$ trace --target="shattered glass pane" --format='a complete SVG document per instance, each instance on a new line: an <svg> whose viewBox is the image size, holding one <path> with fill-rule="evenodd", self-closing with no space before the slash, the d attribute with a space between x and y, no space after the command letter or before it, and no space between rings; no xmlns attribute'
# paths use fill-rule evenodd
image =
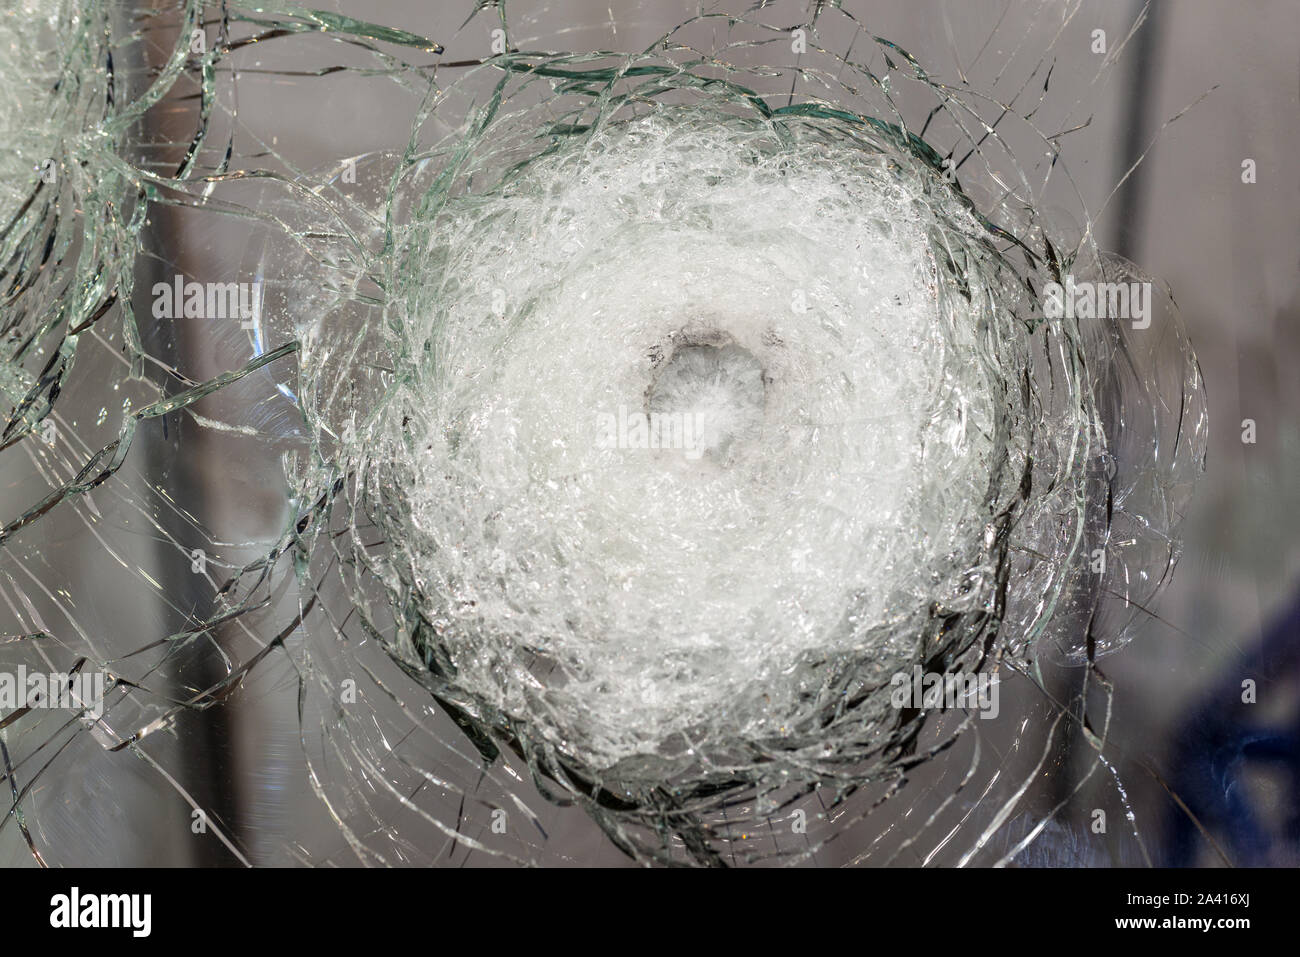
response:
<svg viewBox="0 0 1300 957"><path fill-rule="evenodd" d="M1193 518L1212 433L1202 370L1169 286L1135 263L1136 191L1173 119L1213 108L1200 85L1174 110L1139 117L1119 165L1089 162L1117 141L1154 25L1144 7L1007 3L992 19L969 4L741 3L570 3L354 4L4 3L3 214L5 462L0 565L0 740L10 796L7 860L114 864L1167 864L1199 834L1206 854L1242 855L1197 790L1197 759L1152 751L1109 662L1175 645L1235 687L1226 638L1191 637L1160 610Z"/></svg>

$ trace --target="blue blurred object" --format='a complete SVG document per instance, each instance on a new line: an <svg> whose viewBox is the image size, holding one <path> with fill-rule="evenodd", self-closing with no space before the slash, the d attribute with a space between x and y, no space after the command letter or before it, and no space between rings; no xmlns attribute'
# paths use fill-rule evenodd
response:
<svg viewBox="0 0 1300 957"><path fill-rule="evenodd" d="M1188 806L1186 811L1174 805L1167 830L1167 861L1171 866L1188 867L1207 861L1205 853L1211 837L1226 860L1236 866L1293 866L1300 863L1300 710L1292 697L1289 716L1273 723L1257 716L1268 711L1269 696L1300 678L1300 595L1297 591L1288 608L1266 633L1261 643L1221 680L1194 710L1174 738L1172 790ZM1265 770L1280 774L1287 784L1276 794L1277 807L1269 809L1258 790L1249 787L1249 775ZM1257 703L1245 703L1242 682L1248 678L1256 681Z"/></svg>

